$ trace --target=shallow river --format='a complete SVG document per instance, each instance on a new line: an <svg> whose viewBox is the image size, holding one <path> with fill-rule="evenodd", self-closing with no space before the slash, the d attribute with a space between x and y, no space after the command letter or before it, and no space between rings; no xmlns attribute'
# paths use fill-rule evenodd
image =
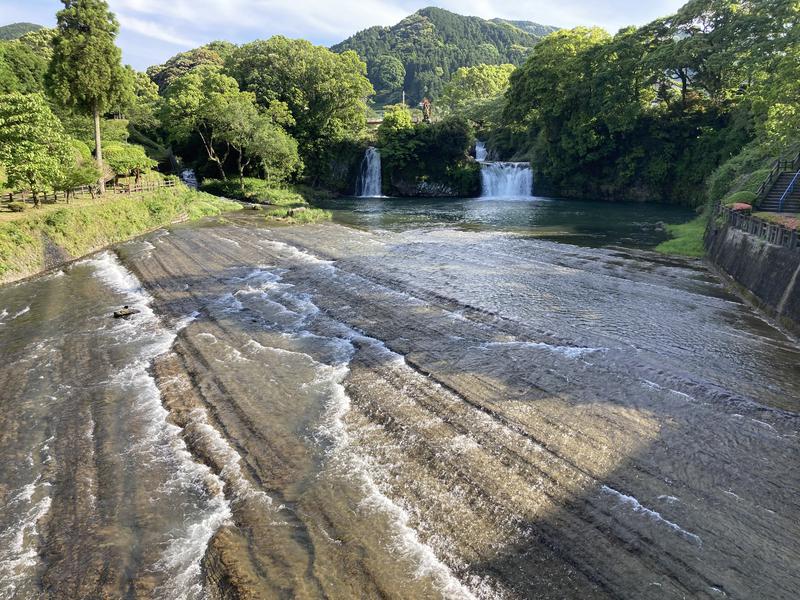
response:
<svg viewBox="0 0 800 600"><path fill-rule="evenodd" d="M61 272L0 290L0 598L705 598L795 598L800 587L800 347L728 293L699 262L670 260L633 247L657 244L658 221L680 222L687 214L642 214L618 226L624 231L576 246L540 239L539 221L508 223L495 206L437 205L415 221L407 216L421 208L369 202L354 211L340 200L334 225L265 228L256 213L172 228L84 260ZM109 317L122 304L142 311L126 321ZM455 221L430 215L444 209Z"/></svg>

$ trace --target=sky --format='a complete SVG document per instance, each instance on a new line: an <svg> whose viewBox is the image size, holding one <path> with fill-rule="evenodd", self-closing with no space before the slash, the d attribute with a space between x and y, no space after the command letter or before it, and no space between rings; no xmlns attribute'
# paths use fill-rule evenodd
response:
<svg viewBox="0 0 800 600"><path fill-rule="evenodd" d="M424 6L437 6L460 14L528 21L568 28L580 25L599 25L613 33L626 25L640 25L676 11L687 0L352 0L108 0L111 9L117 16L121 26L118 42L123 51L123 61L143 71L149 65L161 63L174 54L219 39L242 43L278 34L304 38L321 45L332 45L365 28L375 25L390 26ZM0 25L23 21L52 27L55 23L55 14L63 5L57 0L0 0Z"/></svg>

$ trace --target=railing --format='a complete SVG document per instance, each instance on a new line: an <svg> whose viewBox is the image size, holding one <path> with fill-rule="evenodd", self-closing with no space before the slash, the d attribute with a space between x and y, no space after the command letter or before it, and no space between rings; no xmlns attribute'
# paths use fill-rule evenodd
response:
<svg viewBox="0 0 800 600"><path fill-rule="evenodd" d="M791 250L800 251L800 240L797 229L791 229L780 224L770 222L748 214L725 207L720 207L718 215L730 226L760 238L772 244L785 247Z"/></svg>
<svg viewBox="0 0 800 600"><path fill-rule="evenodd" d="M772 169L766 179L757 190L756 194L759 199L763 199L771 189L779 175L786 171L797 171L800 167L800 153L799 151L793 160L779 160L775 162Z"/></svg>
<svg viewBox="0 0 800 600"><path fill-rule="evenodd" d="M800 172L796 173L788 187L781 197L779 204L778 212L783 212L783 204L787 197L791 196L794 190L797 181L800 176Z"/></svg>
<svg viewBox="0 0 800 600"><path fill-rule="evenodd" d="M172 179L160 180L143 180L138 184L132 183L106 187L106 194L131 194L152 191L162 188L171 188L176 186L176 180ZM98 195L97 186L83 186L68 191L43 192L38 195L38 200L43 203L57 203L61 201L67 202L72 197L90 195L94 196ZM33 195L29 190L20 192L3 194L0 198L0 203L21 202L33 203Z"/></svg>

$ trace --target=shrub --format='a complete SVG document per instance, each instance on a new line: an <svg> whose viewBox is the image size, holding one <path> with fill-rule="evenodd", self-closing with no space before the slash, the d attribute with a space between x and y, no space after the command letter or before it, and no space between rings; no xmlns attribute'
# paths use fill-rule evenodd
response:
<svg viewBox="0 0 800 600"><path fill-rule="evenodd" d="M729 206L735 204L745 204L752 205L757 199L757 195L753 192L744 190L735 193L725 199L723 202L724 205Z"/></svg>

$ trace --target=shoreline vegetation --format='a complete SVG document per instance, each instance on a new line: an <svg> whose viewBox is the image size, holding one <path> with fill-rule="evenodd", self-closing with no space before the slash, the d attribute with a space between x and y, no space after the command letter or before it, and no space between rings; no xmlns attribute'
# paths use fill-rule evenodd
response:
<svg viewBox="0 0 800 600"><path fill-rule="evenodd" d="M17 213L13 219L0 221L0 286L32 276L116 243L120 243L177 221L198 219L240 209L242 204L205 193L194 191L180 185L149 193L117 197L107 197L92 201L76 201L69 205L47 206L43 209Z"/></svg>

